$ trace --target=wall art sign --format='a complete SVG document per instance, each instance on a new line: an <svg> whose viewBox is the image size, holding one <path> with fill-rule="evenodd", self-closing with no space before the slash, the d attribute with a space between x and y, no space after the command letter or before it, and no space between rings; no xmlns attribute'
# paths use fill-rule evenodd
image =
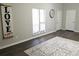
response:
<svg viewBox="0 0 79 59"><path fill-rule="evenodd" d="M2 18L2 27L3 35L3 39L12 38L13 36L13 24L12 19L13 21L12 16L12 7L5 6L1 6L1 10Z"/></svg>

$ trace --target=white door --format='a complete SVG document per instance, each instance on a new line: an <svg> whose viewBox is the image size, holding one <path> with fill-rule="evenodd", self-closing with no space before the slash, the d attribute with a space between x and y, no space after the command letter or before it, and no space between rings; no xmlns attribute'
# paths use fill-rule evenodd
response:
<svg viewBox="0 0 79 59"><path fill-rule="evenodd" d="M75 22L76 14L76 10L67 10L66 13L66 30L70 30L75 31Z"/></svg>

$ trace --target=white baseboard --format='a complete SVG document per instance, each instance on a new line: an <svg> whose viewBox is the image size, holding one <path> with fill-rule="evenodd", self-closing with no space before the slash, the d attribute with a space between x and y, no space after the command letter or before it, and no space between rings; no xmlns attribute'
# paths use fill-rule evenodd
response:
<svg viewBox="0 0 79 59"><path fill-rule="evenodd" d="M79 30L74 30L74 32L79 32ZM65 30L67 29L63 29L61 30Z"/></svg>
<svg viewBox="0 0 79 59"><path fill-rule="evenodd" d="M75 32L79 32L78 30L75 30Z"/></svg>
<svg viewBox="0 0 79 59"><path fill-rule="evenodd" d="M0 49L6 48L17 44L30 40L41 36L49 34L54 32L56 31L50 31L50 32L38 35L38 36L31 37L23 40L21 40L17 42L12 43L4 46L0 46Z"/></svg>

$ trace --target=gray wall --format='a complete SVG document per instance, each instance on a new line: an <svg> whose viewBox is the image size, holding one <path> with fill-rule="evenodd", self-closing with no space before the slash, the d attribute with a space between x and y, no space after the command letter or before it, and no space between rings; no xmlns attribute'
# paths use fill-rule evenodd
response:
<svg viewBox="0 0 79 59"><path fill-rule="evenodd" d="M55 16L52 20L49 16L49 10L53 8L54 10L55 8L55 14L57 10L61 10L62 12L62 4L44 4L46 3L40 4L32 4L26 3L28 4L9 4L7 5L11 5L13 10L13 20L14 34L14 38L12 39L2 40L2 35L0 34L0 47L3 46L11 44L15 42L19 42L21 40L28 39L26 38L34 37L32 34L32 8L42 8L46 10L46 33L53 31L53 32L56 31L56 26L53 25L57 25L56 24L55 20L56 22L56 13ZM1 34L1 25L0 27L0 32ZM53 21L54 19L55 21Z"/></svg>
<svg viewBox="0 0 79 59"><path fill-rule="evenodd" d="M1 9L0 9L0 41L2 40L2 27L1 27ZM0 7L1 8L1 7Z"/></svg>
<svg viewBox="0 0 79 59"><path fill-rule="evenodd" d="M76 17L75 21L76 19L75 26L75 31L78 32L79 32L79 3L66 3L64 4L63 5L63 29L65 29L66 17L66 10L72 10L72 9L76 10Z"/></svg>

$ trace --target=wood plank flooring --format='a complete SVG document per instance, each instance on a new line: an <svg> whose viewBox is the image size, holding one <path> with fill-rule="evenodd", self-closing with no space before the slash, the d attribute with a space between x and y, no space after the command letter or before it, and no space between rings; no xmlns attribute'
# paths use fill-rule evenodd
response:
<svg viewBox="0 0 79 59"><path fill-rule="evenodd" d="M42 36L28 41L26 42L21 43L7 48L3 49L0 50L0 56L28 56L28 55L24 53L24 49L25 50L31 47L41 43L56 36L58 36L66 38L77 41L79 41L79 33L73 32L74 31L70 31L66 30L68 31L63 30L59 30L59 31L52 33L51 33L47 35Z"/></svg>

